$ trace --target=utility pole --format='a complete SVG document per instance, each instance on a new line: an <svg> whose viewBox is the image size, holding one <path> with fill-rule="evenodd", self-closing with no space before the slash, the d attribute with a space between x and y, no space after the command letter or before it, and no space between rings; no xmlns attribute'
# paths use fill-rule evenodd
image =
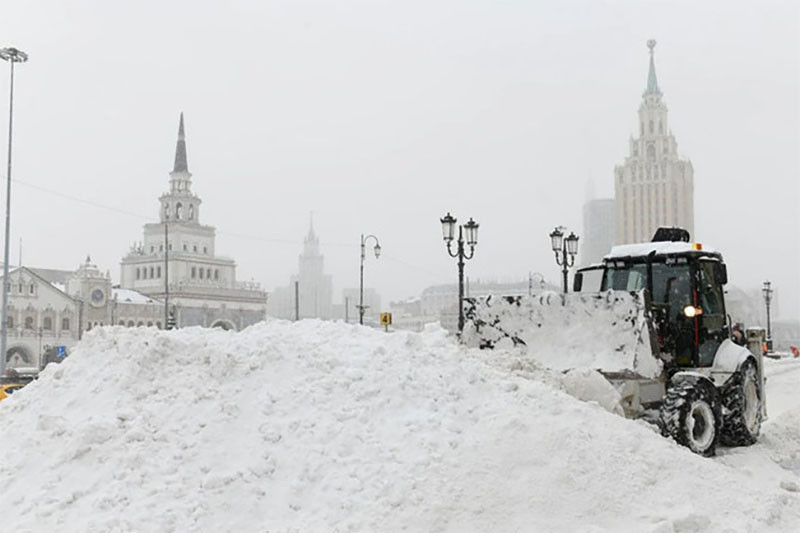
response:
<svg viewBox="0 0 800 533"><path fill-rule="evenodd" d="M169 319L169 295L168 272L169 251L168 236L168 219L167 221L168 212L165 208L164 233L164 287L165 291L164 306L164 330L169 329L168 325Z"/></svg>
<svg viewBox="0 0 800 533"><path fill-rule="evenodd" d="M295 281L295 321L299 321L299 281Z"/></svg>

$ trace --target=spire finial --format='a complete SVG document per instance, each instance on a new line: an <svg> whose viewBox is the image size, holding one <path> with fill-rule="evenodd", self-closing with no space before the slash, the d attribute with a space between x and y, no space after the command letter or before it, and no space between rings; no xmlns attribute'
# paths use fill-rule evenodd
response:
<svg viewBox="0 0 800 533"><path fill-rule="evenodd" d="M185 141L184 119L183 112L181 112L180 116L178 138L176 148L175 159L173 173L184 172L188 172L188 166Z"/></svg>
<svg viewBox="0 0 800 533"><path fill-rule="evenodd" d="M656 45L656 39L651 39L647 41L647 47L649 48L650 56L649 70L648 75L647 86L645 94L662 94L658 86L658 85L654 61L654 49Z"/></svg>

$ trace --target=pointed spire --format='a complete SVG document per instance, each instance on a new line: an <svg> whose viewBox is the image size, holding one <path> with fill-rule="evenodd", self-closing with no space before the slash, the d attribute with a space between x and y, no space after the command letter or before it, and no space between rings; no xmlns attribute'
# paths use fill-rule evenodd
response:
<svg viewBox="0 0 800 533"><path fill-rule="evenodd" d="M175 157L174 167L172 173L184 172L188 172L188 168L185 139L184 120L182 111L180 117L179 129Z"/></svg>
<svg viewBox="0 0 800 533"><path fill-rule="evenodd" d="M662 94L658 86L658 85L654 61L654 48L656 45L656 40L651 39L646 42L650 52L650 59L647 86L645 94Z"/></svg>

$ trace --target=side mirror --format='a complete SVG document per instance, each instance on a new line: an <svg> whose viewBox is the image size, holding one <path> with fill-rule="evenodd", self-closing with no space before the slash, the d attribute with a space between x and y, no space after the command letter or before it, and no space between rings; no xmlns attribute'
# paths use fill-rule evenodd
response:
<svg viewBox="0 0 800 533"><path fill-rule="evenodd" d="M583 274L582 272L578 272L574 274L573 287L573 292L580 292L582 288L583 278Z"/></svg>
<svg viewBox="0 0 800 533"><path fill-rule="evenodd" d="M724 285L728 283L727 271L727 266L723 263L715 263L715 277L717 281L720 285Z"/></svg>

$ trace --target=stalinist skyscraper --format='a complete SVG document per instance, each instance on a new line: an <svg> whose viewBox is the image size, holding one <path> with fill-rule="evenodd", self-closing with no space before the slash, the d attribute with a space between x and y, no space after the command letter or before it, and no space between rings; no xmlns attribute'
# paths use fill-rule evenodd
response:
<svg viewBox="0 0 800 533"><path fill-rule="evenodd" d="M669 128L667 108L657 81L654 59L655 39L647 42L650 53L650 59L647 83L639 109L639 137L629 139L629 153L623 164L615 168L616 243L621 244L650 241L658 226L677 226L685 228L694 236L693 169L691 162L678 157L676 140Z"/></svg>

